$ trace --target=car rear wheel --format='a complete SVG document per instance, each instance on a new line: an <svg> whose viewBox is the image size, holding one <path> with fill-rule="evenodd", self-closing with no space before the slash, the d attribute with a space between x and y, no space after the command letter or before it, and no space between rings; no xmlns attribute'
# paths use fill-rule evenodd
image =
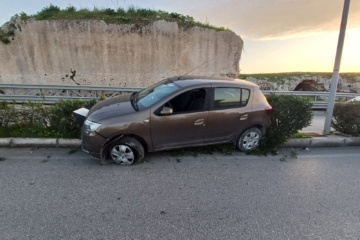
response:
<svg viewBox="0 0 360 240"><path fill-rule="evenodd" d="M242 133L239 137L236 145L237 149L238 149L243 152L250 152L256 149L259 145L262 135L261 130L255 127L253 128L248 129Z"/></svg>
<svg viewBox="0 0 360 240"><path fill-rule="evenodd" d="M122 165L131 165L136 163L140 163L143 160L144 156L144 149L142 145L139 141L134 138L130 137L124 137L120 139L115 141L109 146L109 150L108 152L111 159L116 163Z"/></svg>

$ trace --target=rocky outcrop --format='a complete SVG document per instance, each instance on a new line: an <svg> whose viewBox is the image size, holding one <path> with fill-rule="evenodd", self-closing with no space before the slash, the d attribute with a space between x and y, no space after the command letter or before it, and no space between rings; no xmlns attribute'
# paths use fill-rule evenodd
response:
<svg viewBox="0 0 360 240"><path fill-rule="evenodd" d="M177 23L161 20L140 28L130 24L126 25L108 24L102 21L89 20L69 21L59 21L51 20L41 21L29 20L25 22L16 22L17 29L9 44L0 43L0 83L52 84L61 85L69 85L73 84L84 85L115 86L130 86L139 87L146 86L166 77L185 74L202 74L218 76L222 75L237 76L239 71L239 63L243 43L240 37L230 31L219 31L196 27L189 29L180 28Z"/></svg>
<svg viewBox="0 0 360 240"><path fill-rule="evenodd" d="M262 90L285 91L329 91L331 83L331 73L327 74L318 74L314 73L310 75L305 73L301 74L293 74L295 75L287 74L284 77L284 74L259 74L255 74L252 76L247 76L241 77L244 79L255 83L259 85ZM345 73L340 75L337 88L337 92L354 93L360 93L360 73Z"/></svg>

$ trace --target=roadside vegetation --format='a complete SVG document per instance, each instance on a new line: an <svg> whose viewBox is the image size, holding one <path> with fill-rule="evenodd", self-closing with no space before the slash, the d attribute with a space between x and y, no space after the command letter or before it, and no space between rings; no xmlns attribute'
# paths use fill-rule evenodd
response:
<svg viewBox="0 0 360 240"><path fill-rule="evenodd" d="M312 136L312 135L308 133L298 132L294 133L296 134L292 134L291 138L295 138L299 139L306 138L311 138Z"/></svg>
<svg viewBox="0 0 360 240"><path fill-rule="evenodd" d="M93 105L97 100L88 101L74 100L64 100L50 106L39 103L27 102L20 106L13 103L0 102L0 137L18 137L41 138L80 138L80 126L76 123L72 117L72 111L73 111L86 105Z"/></svg>
<svg viewBox="0 0 360 240"><path fill-rule="evenodd" d="M40 138L80 138L80 127L76 122L72 116L72 112L81 107L93 105L99 100L95 99L90 101L74 100L63 100L53 105L46 105L39 103L27 102L20 106L14 103L0 102L0 138L11 137ZM309 126L313 117L311 101L307 98L291 95L276 95L272 94L267 96L267 100L273 108L272 121L272 125L267 131L258 149L254 154L263 155L271 153L276 154L279 148L290 138L308 138L313 136L298 132L303 128ZM332 126L335 130L348 135L356 136L360 136L360 103L356 102L352 103L335 103L334 115ZM195 158L200 154L211 154L218 152L226 155L230 155L235 151L235 147L231 144L225 144L191 149L191 153ZM182 150L175 150L174 155L181 157L185 152Z"/></svg>
<svg viewBox="0 0 360 240"><path fill-rule="evenodd" d="M353 136L359 136L360 134L360 102L350 102L348 103L335 103L333 114L332 124L331 124L333 128L337 131L341 133L346 134Z"/></svg>
<svg viewBox="0 0 360 240"><path fill-rule="evenodd" d="M145 9L132 7L127 9L119 8L115 9L109 8L99 8L95 7L91 10L86 8L77 9L73 6L68 6L67 8L63 9L55 5L49 4L51 5L45 7L40 11L33 15L28 15L23 12L17 15L15 15L24 21L31 19L40 20L102 20L109 24L132 24L134 29L138 29L154 22L158 20L164 20L170 22L177 22L180 27L187 29L194 27L213 29L217 31L224 31L228 29L221 27L217 27L209 24L196 21L193 17L173 12L171 13L160 10ZM6 44L10 43L10 39L14 36L16 27L13 22L8 22L6 27L0 30L0 40Z"/></svg>
<svg viewBox="0 0 360 240"><path fill-rule="evenodd" d="M300 96L290 95L278 95L272 94L267 96L267 100L272 107L272 125L269 127L256 152L261 155L271 153L276 154L281 145L283 144L290 138L295 134L298 134L298 131L310 125L313 117L312 108L312 103L309 99Z"/></svg>
<svg viewBox="0 0 360 240"><path fill-rule="evenodd" d="M0 28L0 41L4 43L4 44L8 44L10 43L10 39L14 39L12 38L16 35L15 34L16 27L14 23L8 23L5 29Z"/></svg>
<svg viewBox="0 0 360 240"><path fill-rule="evenodd" d="M28 102L20 106L13 103L0 102L0 137L21 137L44 138L80 138L80 127L72 117L72 112L77 109L86 106L91 106L99 100L86 101L76 100L64 100L50 106L39 103ZM264 154L271 152L276 152L279 147L289 138L303 128L310 124L312 116L311 103L308 99L297 96L285 95L271 95L267 97L269 102L273 107L273 113L272 120L273 124L268 130L263 140L257 153ZM212 154L216 151L230 156L235 150L234 145L224 144L226 145L213 146L192 149L193 155L195 157L200 154ZM181 153L175 152L176 155L182 155Z"/></svg>

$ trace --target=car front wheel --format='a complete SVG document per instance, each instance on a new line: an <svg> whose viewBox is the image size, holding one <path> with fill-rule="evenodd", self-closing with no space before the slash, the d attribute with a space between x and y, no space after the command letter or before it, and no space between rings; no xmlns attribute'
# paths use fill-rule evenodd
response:
<svg viewBox="0 0 360 240"><path fill-rule="evenodd" d="M246 130L240 135L236 144L237 149L243 152L250 152L256 149L259 145L260 141L262 137L262 133L261 133L260 129L254 127Z"/></svg>
<svg viewBox="0 0 360 240"><path fill-rule="evenodd" d="M109 155L112 160L116 163L122 165L131 165L135 163L139 163L143 160L144 156L144 149L141 143L137 140L131 137L124 137L118 140L117 140L110 145L108 149L109 149Z"/></svg>

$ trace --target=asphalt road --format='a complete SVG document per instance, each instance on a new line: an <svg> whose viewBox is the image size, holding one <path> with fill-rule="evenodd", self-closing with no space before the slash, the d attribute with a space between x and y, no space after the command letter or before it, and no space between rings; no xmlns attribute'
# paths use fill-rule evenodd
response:
<svg viewBox="0 0 360 240"><path fill-rule="evenodd" d="M326 117L326 112L324 111L313 111L313 117L311 125L307 127L302 129L302 131L309 132L323 132L324 128L325 121ZM332 130L334 130L333 128Z"/></svg>
<svg viewBox="0 0 360 240"><path fill-rule="evenodd" d="M276 156L260 157L237 153L231 156L224 156L220 154L196 156L189 151L185 156L174 156L168 153L149 154L145 163L136 166L124 167L113 165L100 166L97 161L80 152L68 155L68 149L0 149L0 239L168 239L335 239L360 239L360 148L322 148L299 151L295 154L290 152L283 152Z"/></svg>

